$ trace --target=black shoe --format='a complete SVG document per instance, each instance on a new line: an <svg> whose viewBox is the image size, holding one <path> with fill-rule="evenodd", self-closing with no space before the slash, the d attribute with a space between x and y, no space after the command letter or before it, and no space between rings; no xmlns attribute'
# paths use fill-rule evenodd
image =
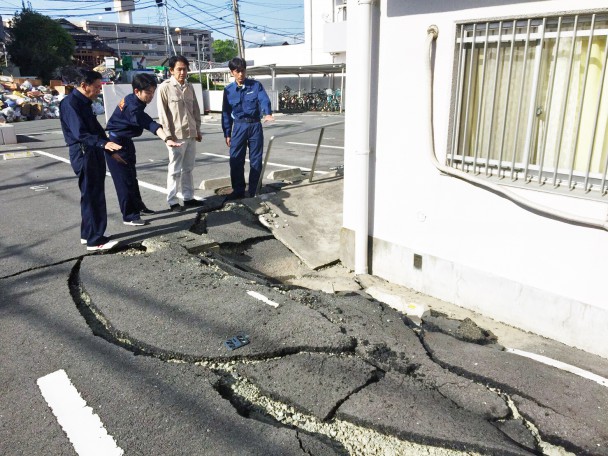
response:
<svg viewBox="0 0 608 456"><path fill-rule="evenodd" d="M170 205L170 210L174 212L181 212L185 210L185 208L178 203L176 204Z"/></svg>
<svg viewBox="0 0 608 456"><path fill-rule="evenodd" d="M146 207L144 207L144 208L140 210L140 214L145 215L152 215L156 213L155 211L150 209Z"/></svg>
<svg viewBox="0 0 608 456"><path fill-rule="evenodd" d="M189 199L191 200L185 200L183 201L183 205L186 207L199 207L204 205L204 202L199 200L193 199Z"/></svg>
<svg viewBox="0 0 608 456"><path fill-rule="evenodd" d="M243 192L232 192L226 196L226 201L231 201L241 199L245 197L245 193Z"/></svg>

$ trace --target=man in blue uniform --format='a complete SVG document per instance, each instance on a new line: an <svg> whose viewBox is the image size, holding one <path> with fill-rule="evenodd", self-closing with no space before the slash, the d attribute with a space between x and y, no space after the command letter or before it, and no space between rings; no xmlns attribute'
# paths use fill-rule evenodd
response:
<svg viewBox="0 0 608 456"><path fill-rule="evenodd" d="M123 147L121 151L117 153L124 160L124 164L110 159L106 160L112 176L116 190L124 224L138 226L147 224L147 222L141 219L140 214L155 214L153 210L148 209L143 202L139 189L136 170L136 151L132 138L140 136L145 128L165 141L169 147L179 147L182 143L174 142L163 130L162 125L156 122L144 111L146 107L153 99L157 86L156 76L143 73L135 75L132 82L133 92L121 100L109 120L106 126L110 139Z"/></svg>
<svg viewBox="0 0 608 456"><path fill-rule="evenodd" d="M249 196L255 196L261 172L264 140L262 126L260 120L263 114L263 122L273 121L270 100L261 83L255 80L246 78L246 63L244 59L235 56L229 63L229 68L235 81L225 87L223 95L222 118L222 127L226 143L230 150L230 172L233 191L227 199L238 199L245 196L245 189L244 166L247 147L249 147L250 170L249 177Z"/></svg>
<svg viewBox="0 0 608 456"><path fill-rule="evenodd" d="M78 182L81 194L81 242L87 244L87 251L108 250L116 245L118 241L112 241L104 234L107 224L107 215L104 185L106 168L105 155L110 154L115 161L124 161L115 153L122 148L119 144L109 141L103 128L99 123L92 109L92 101L98 97L102 86L101 82L102 76L99 72L82 70L75 85L75 89L65 98L60 102L60 121L64 137L69 149L70 162L74 171L78 176Z"/></svg>

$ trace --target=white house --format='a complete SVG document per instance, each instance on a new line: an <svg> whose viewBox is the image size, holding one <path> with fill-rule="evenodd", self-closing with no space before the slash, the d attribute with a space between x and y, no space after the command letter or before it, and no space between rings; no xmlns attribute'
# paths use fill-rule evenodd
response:
<svg viewBox="0 0 608 456"><path fill-rule="evenodd" d="M348 37L346 58L350 99L346 113L344 211L341 259L358 273L370 273L516 326L608 358L608 74L608 5L602 0L450 0L348 0Z"/></svg>

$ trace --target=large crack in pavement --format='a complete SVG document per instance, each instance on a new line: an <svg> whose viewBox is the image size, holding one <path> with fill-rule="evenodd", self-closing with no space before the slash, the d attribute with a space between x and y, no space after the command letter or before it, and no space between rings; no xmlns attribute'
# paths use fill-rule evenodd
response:
<svg viewBox="0 0 608 456"><path fill-rule="evenodd" d="M442 330L466 343L497 352L502 349L491 334L468 321L453 323L458 327L445 330L435 316L427 317L427 325L422 331L403 315L360 291L328 294L284 283L255 267L255 257L250 251L273 242L250 221L242 225L250 232L244 236L237 228L240 218L229 210L212 219L217 229L223 223L227 224L225 239L218 243L208 236L207 218L199 214L187 235L174 234L162 240L144 243L130 256L128 251L121 251L121 257L140 255L139 261L160 277L176 277L162 287L155 285L147 295L140 288L147 283L134 273L133 283L110 292L103 287L102 275L93 272L110 267L105 255L86 257L91 263L86 280L81 277L82 260L73 269L69 282L74 301L95 334L134 353L155 357L167 362L187 362L205 367L218 375L217 391L244 416L277 426L287 426L337 441L351 454L411 454L474 454L559 454L560 448L544 441L531 416L523 417L500 383L487 376L476 377L438 357L436 348L429 345L429 334ZM159 329L166 330L180 320L188 321L202 310L198 296L219 300L217 306L204 302L203 324L212 319L228 335L238 329L232 319L263 328L266 336L279 337L279 350L256 334L255 343L228 355L211 352L201 345L187 353L179 343L185 334L176 333L150 344ZM349 372L365 372L370 365L367 376L350 383L320 405L309 397L310 390L296 391L288 385L300 383L297 376L304 358L309 365L317 367L307 374L317 381L319 390L330 390L333 386L322 385L324 378L335 379L341 362L356 360L363 366L346 368ZM254 290L267 294L278 303L278 310L256 309L242 303L228 313L213 314L227 304L220 291L227 286L237 290ZM463 433L459 422L451 422L446 429L418 430L416 420L444 419L441 414L471 421L484 433L483 438L472 433L456 438L451 433ZM299 327L293 334L280 334L300 316L309 327L325 327L322 339L330 335L329 344L315 345ZM403 402L401 415L393 415L391 400L384 390L392 391ZM144 329L135 322L144 310L153 327ZM85 284L93 284L93 294L106 304L99 308L85 289ZM126 327L115 328L113 321L123 317L123 312L128 314ZM130 259L123 268L137 272L138 264ZM124 304L111 302L115 293L128 298ZM382 411L368 410L370 401L376 401ZM177 293L180 305L166 305ZM332 363L336 364L333 374L322 371ZM244 309L254 313L253 323ZM430 401L429 411L424 410L425 401ZM207 237L199 244L196 236ZM282 383L275 380L280 377L288 379ZM214 246L201 249L198 245Z"/></svg>
<svg viewBox="0 0 608 456"><path fill-rule="evenodd" d="M296 429L304 435L312 436L313 440L308 442L308 447L314 447L319 440L334 451L336 455L346 455L423 454L442 456L461 455L465 453L443 448L436 448L400 440L372 429L356 425L347 421L334 419L335 410L352 395L373 383L377 382L379 378L376 374L363 385L348 393L336 403L325 420L306 414L287 403L275 400L271 396L263 394L257 386L235 372L239 364L254 364L275 359L275 357L264 360L240 360L236 358L228 362L220 362L210 359L197 360L158 348L133 339L127 334L116 329L103 313L97 308L85 289L79 278L81 260L73 266L68 282L70 292L79 312L95 335L134 354L154 357L166 362L187 362L209 369L219 376L220 380L214 386L216 391L232 405L241 416L259 421L274 426L282 426ZM302 440L302 434L297 435L304 453L316 454L305 449ZM281 356L291 355L286 353Z"/></svg>
<svg viewBox="0 0 608 456"><path fill-rule="evenodd" d="M343 345L338 353L354 354L376 367L376 375L331 401L331 410L323 417L304 414L301 407L294 407L289 395L277 401L277 392L271 388L264 391L257 390L253 396L261 403L283 411L288 407L294 411L287 414L270 414L281 425L301 427L301 420L318 424L303 429L313 433L315 429L324 429L327 436L334 438L339 435L344 437L342 442L352 454L382 454L388 448L397 448L397 455L401 449L426 448L427 454L460 454L450 449L450 441L433 441L434 447L423 441L422 446L414 447L417 436L412 433L413 442L402 437L387 441L383 430L367 423L358 424L347 419L334 417L343 404L360 395L371 385L381 381L384 366L409 374L417 373L419 366L403 353L394 352L382 341L374 340L362 329L368 324L376 326L367 311L358 316L362 327L353 334L349 325L353 317L351 305L344 309L337 306L319 306L321 296L306 296L307 290L287 287L287 290L280 290L292 300L311 308L318 314L324 314L323 319L329 322L334 321L342 328L339 333L353 341L361 340L361 344ZM336 355L336 351L307 347L289 347L263 355L257 354L231 356L229 362L221 357L197 356L163 348L135 337L128 332L117 328L112 321L93 301L81 279L82 262L78 261L72 270L69 281L72 296L79 310L95 334L136 354L153 356L166 362L183 362L200 364L225 361L224 365L216 364L213 370L225 380L227 375L236 378L234 382L221 382L217 390L224 393L231 390L230 397L242 399L229 401L233 404L254 403L244 395L254 384L237 374L237 367L256 360L268 363L277 357L284 361L299 354L312 353L325 356ZM381 311L381 320L385 319L384 312L389 312L393 320L393 331L399 333L407 329L400 317L380 304L357 295L345 295L341 298L357 299L367 307ZM130 256L129 261L147 261L140 250L131 255L122 254L123 259ZM263 408L257 413L246 413L251 418L259 419L268 415L268 410ZM108 262L108 255L87 258L87 261ZM369 441L379 441L377 451L369 447ZM513 450L504 454L521 454ZM200 268L205 265L198 259ZM362 448L360 442L367 442ZM353 440L352 435L360 436ZM324 418L332 422L325 423Z"/></svg>

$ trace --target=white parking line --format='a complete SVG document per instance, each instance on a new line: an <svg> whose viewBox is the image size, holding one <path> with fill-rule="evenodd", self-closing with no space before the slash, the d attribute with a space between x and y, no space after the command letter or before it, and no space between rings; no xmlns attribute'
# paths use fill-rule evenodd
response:
<svg viewBox="0 0 608 456"><path fill-rule="evenodd" d="M70 164L70 163L69 159L68 159L61 157L43 151L37 150L33 150L34 153L49 157L65 163Z"/></svg>
<svg viewBox="0 0 608 456"><path fill-rule="evenodd" d="M138 179L139 186L160 192L158 193L168 194L168 190L166 188L151 184ZM70 160L50 153L38 150L31 151L32 152L70 164ZM293 165L289 165L269 162L266 164L287 169L293 168ZM202 155L204 155L222 158L228 160L230 156L224 155L211 153L207 153L203 152ZM329 172L316 170L314 174L326 174ZM301 170L305 171L309 171L312 169L308 168L300 167ZM106 172L106 176L111 176L110 172ZM249 161L247 158L246 160L248 163Z"/></svg>
<svg viewBox="0 0 608 456"><path fill-rule="evenodd" d="M316 144L311 143L291 142L286 142L287 144L298 145L308 146L312 147L316 147L318 145ZM336 146L324 145L319 146L322 148L341 149L343 150L345 148L342 146Z"/></svg>
<svg viewBox="0 0 608 456"><path fill-rule="evenodd" d="M143 187L165 194L168 194L168 190L164 187L162 187L152 184L143 181L138 179L138 184ZM32 152L55 159L62 162L70 164L70 160L50 153L38 150L32 151ZM111 176L110 172L106 172L106 176Z"/></svg>
<svg viewBox="0 0 608 456"><path fill-rule="evenodd" d="M269 162L266 164L279 167L287 169L291 169L295 167L292 165L283 164L277 163ZM212 156L229 160L230 157L227 155L225 155L210 153L203 152L202 155ZM315 174L326 174L329 172L325 171L321 171L315 170ZM312 168L299 167L301 170L306 171L310 171L311 169ZM247 162L249 162L249 159L246 159Z"/></svg>
<svg viewBox="0 0 608 456"><path fill-rule="evenodd" d="M278 308L279 304L273 301L261 294L254 291L247 291L247 294L269 305L273 307Z"/></svg>
<svg viewBox="0 0 608 456"><path fill-rule="evenodd" d="M37 383L43 396L79 456L119 456L124 454L123 450L118 447L113 437L108 434L99 418L86 403L75 388L64 370L59 370L38 379Z"/></svg>
<svg viewBox="0 0 608 456"><path fill-rule="evenodd" d="M608 387L608 379L588 371L584 370L572 365L540 355L512 348L506 348L506 351L525 357L529 358L547 365L549 365L574 374L593 381L603 386Z"/></svg>

